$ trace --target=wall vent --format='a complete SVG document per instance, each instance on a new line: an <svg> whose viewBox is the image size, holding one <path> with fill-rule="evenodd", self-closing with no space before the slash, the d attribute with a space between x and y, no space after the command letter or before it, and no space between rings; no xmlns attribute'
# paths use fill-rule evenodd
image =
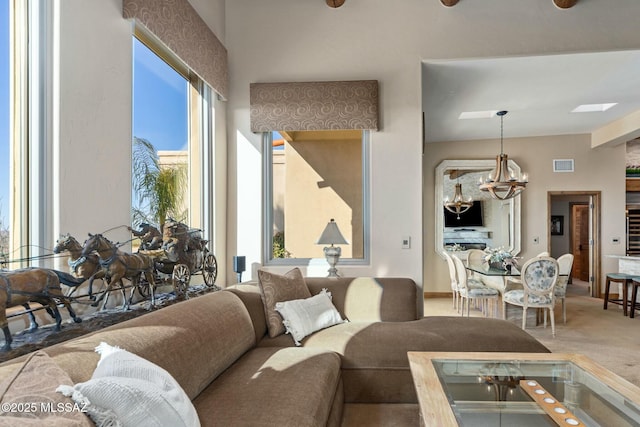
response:
<svg viewBox="0 0 640 427"><path fill-rule="evenodd" d="M574 172L574 159L554 159L553 162L553 172Z"/></svg>

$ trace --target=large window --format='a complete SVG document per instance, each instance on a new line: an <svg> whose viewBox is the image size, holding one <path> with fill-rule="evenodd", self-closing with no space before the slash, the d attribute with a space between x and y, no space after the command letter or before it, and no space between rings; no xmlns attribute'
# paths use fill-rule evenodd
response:
<svg viewBox="0 0 640 427"><path fill-rule="evenodd" d="M0 262L8 257L10 242L9 214L10 210L9 202L10 174L10 137L9 126L10 122L9 109L10 101L9 97L10 83L10 43L9 39L10 29L10 14L8 1L0 2Z"/></svg>
<svg viewBox="0 0 640 427"><path fill-rule="evenodd" d="M168 217L184 222L189 222L189 184L188 180L189 142L189 81L138 39L134 38L133 131L133 169L132 224L139 224L145 222L161 227Z"/></svg>
<svg viewBox="0 0 640 427"><path fill-rule="evenodd" d="M150 34L137 30L134 39L133 124L132 225L137 226L144 222L154 225L161 231L163 223L169 218L184 222L192 228L202 230L206 240L213 241L215 192L213 167L215 158L214 142L215 118L214 95L212 89L195 75L183 62L169 51ZM208 249L215 250L213 242Z"/></svg>
<svg viewBox="0 0 640 427"><path fill-rule="evenodd" d="M267 232L265 251L266 262L272 264L303 264L314 258L324 258L323 245L315 244L329 221L334 219L348 244L342 246L341 263L362 263L368 260L368 132L357 130L338 131L315 131L273 132L265 135L265 153L269 153L265 166L265 176L268 211L266 217L265 228Z"/></svg>

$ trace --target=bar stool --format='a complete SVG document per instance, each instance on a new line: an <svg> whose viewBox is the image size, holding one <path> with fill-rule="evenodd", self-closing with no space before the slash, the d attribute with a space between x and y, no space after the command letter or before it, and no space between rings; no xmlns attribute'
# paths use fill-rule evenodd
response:
<svg viewBox="0 0 640 427"><path fill-rule="evenodd" d="M632 278L635 276L623 273L608 273L606 276L606 280L604 300L604 304L603 309L607 310L608 301L609 302L619 305L622 305L623 309L623 315L627 317L628 284L629 286L632 282ZM610 286L611 282L618 283L622 283L623 293L622 298L614 299L609 299Z"/></svg>
<svg viewBox="0 0 640 427"><path fill-rule="evenodd" d="M629 317L634 319L635 315L635 311L636 309L640 309L640 303L636 303L636 299L638 291L638 287L640 286L640 277L634 277L632 280L632 298L630 302L630 313Z"/></svg>

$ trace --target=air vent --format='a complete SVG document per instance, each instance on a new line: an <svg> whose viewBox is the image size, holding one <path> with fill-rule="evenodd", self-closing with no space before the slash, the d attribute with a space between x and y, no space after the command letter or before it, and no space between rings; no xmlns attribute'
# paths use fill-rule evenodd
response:
<svg viewBox="0 0 640 427"><path fill-rule="evenodd" d="M554 159L553 162L553 172L574 172L574 160L572 159Z"/></svg>

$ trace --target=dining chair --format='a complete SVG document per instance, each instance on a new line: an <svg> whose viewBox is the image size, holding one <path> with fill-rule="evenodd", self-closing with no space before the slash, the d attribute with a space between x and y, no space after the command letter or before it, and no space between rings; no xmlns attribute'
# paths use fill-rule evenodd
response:
<svg viewBox="0 0 640 427"><path fill-rule="evenodd" d="M510 282L511 283L522 287L522 283L521 278L517 277L510 277L506 279L507 283L506 282L505 288L507 288ZM533 258L537 258L544 257L548 257L550 256L549 252L545 251L542 251Z"/></svg>
<svg viewBox="0 0 640 427"><path fill-rule="evenodd" d="M466 268L460 258L452 256L457 274L459 294L461 299L462 315L464 315L465 300L466 301L467 317L469 317L470 305L470 301L480 301L483 314L487 316L492 307L496 317L498 296L499 292L495 289L485 286L480 282L475 279L468 277Z"/></svg>
<svg viewBox="0 0 640 427"><path fill-rule="evenodd" d="M522 307L522 330L526 329L526 317L528 308L536 308L547 309L551 318L552 334L555 338L555 322L553 309L555 304L555 288L559 272L559 268L558 261L551 257L536 257L526 262L523 266L521 272L521 280L523 285L523 289L516 289L505 292L503 296L503 319L506 319L506 305L509 304ZM544 316L544 325L546 328L546 313Z"/></svg>
<svg viewBox="0 0 640 427"><path fill-rule="evenodd" d="M468 251L467 264L470 266L474 265L475 266L481 266L484 262L485 251L478 249L471 249Z"/></svg>
<svg viewBox="0 0 640 427"><path fill-rule="evenodd" d="M567 285L569 280L573 262L574 260L574 255L570 253L566 253L559 257L557 260L559 267L559 273L556 286L554 292L556 299L560 299L562 303L563 323L566 324L566 295Z"/></svg>
<svg viewBox="0 0 640 427"><path fill-rule="evenodd" d="M458 283L457 274L454 262L451 255L445 250L443 253L447 262L449 273L451 285L452 294L453 302L453 308L459 311L459 299L460 301L459 292L459 287Z"/></svg>
<svg viewBox="0 0 640 427"><path fill-rule="evenodd" d="M481 267L484 262L485 251L478 249L470 249L467 253L467 266L474 266ZM476 273L471 272L469 277L477 277ZM480 281L481 285L483 283Z"/></svg>

